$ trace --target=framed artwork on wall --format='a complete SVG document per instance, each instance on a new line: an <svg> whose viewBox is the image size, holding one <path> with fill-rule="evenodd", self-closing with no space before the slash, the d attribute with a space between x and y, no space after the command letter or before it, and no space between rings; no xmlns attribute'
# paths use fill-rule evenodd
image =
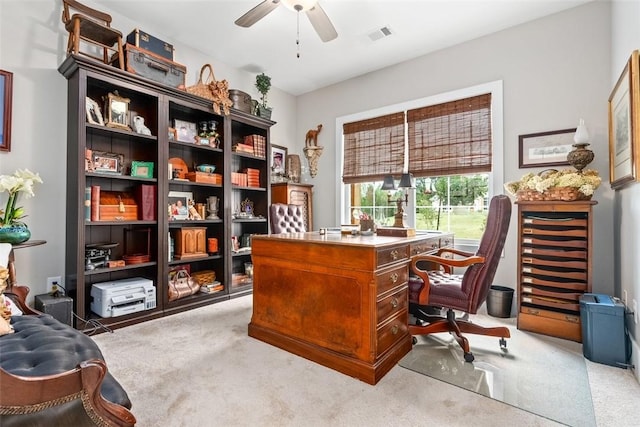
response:
<svg viewBox="0 0 640 427"><path fill-rule="evenodd" d="M619 189L638 178L638 159L640 148L640 100L639 51L635 50L632 54L625 66L608 100L609 130L609 153L610 181L612 189Z"/></svg>
<svg viewBox="0 0 640 427"><path fill-rule="evenodd" d="M271 166L272 173L284 175L285 173L285 162L287 155L288 150L286 147L275 145L271 145L270 168Z"/></svg>
<svg viewBox="0 0 640 427"><path fill-rule="evenodd" d="M569 165L567 158L567 154L573 150L572 144L574 143L573 138L577 128L568 129L528 134L519 136L519 168L544 167L562 165Z"/></svg>
<svg viewBox="0 0 640 427"><path fill-rule="evenodd" d="M13 75L11 72L0 70L0 118L2 122L2 126L0 129L0 151L10 151L11 143L11 132L12 110L12 95Z"/></svg>

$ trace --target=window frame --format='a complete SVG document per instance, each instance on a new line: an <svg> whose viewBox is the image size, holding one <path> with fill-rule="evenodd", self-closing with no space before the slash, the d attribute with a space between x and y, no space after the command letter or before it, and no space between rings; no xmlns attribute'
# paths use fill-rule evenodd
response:
<svg viewBox="0 0 640 427"><path fill-rule="evenodd" d="M498 80L482 84L386 106L336 118L336 162L338 171L343 171L344 159L343 153L344 145L342 133L344 124L347 123L401 111L458 100L487 93L491 93L492 157L492 170L489 176L489 200L494 195L503 193L504 171L503 94L503 80ZM336 181L336 194L338 198L336 205L335 217L339 219L341 224L347 224L351 222L349 207L351 198L351 184L344 184L340 176ZM407 216L406 222L410 227L415 227L415 189L409 189L409 202L406 210Z"/></svg>

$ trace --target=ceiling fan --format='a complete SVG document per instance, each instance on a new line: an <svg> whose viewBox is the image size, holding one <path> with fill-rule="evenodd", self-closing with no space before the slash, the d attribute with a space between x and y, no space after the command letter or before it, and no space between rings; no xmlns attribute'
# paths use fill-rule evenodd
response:
<svg viewBox="0 0 640 427"><path fill-rule="evenodd" d="M330 20L322 8L318 3L318 0L265 0L253 8L235 21L235 24L242 27L250 27L258 21L274 10L282 3L289 8L298 12L304 11L315 30L323 42L327 42L336 38L338 34Z"/></svg>

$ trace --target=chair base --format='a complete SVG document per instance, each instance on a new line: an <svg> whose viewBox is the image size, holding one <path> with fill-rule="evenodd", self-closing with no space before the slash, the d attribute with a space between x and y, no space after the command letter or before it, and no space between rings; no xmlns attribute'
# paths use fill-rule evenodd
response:
<svg viewBox="0 0 640 427"><path fill-rule="evenodd" d="M454 309L448 309L446 313L446 317L435 315L427 314L424 307L415 306L410 309L411 314L415 316L419 324L413 325L409 325L409 333L412 335L426 335L434 333L447 332L452 333L457 342L463 350L465 361L470 362L474 360L474 357L470 350L468 339L462 333L490 336L501 338L500 343L501 347L506 348L506 338L510 338L510 330L506 327L483 327L479 325L471 323L468 319L468 313L465 313L462 318L456 318ZM424 325L423 322L429 322Z"/></svg>

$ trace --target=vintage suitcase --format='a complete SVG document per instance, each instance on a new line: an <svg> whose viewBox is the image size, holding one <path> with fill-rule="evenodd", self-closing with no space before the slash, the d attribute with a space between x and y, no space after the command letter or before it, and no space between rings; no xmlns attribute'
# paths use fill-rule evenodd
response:
<svg viewBox="0 0 640 427"><path fill-rule="evenodd" d="M135 200L132 194L124 192L110 191L100 191L99 214L99 221L134 221L138 219L138 208Z"/></svg>
<svg viewBox="0 0 640 427"><path fill-rule="evenodd" d="M136 28L126 37L126 42L140 48L147 50L172 61L174 60L174 49L173 45L163 41L141 30Z"/></svg>
<svg viewBox="0 0 640 427"><path fill-rule="evenodd" d="M185 66L169 60L149 51L127 43L125 46L125 56L126 70L131 73L153 80L171 87L177 88L185 85L186 68Z"/></svg>

